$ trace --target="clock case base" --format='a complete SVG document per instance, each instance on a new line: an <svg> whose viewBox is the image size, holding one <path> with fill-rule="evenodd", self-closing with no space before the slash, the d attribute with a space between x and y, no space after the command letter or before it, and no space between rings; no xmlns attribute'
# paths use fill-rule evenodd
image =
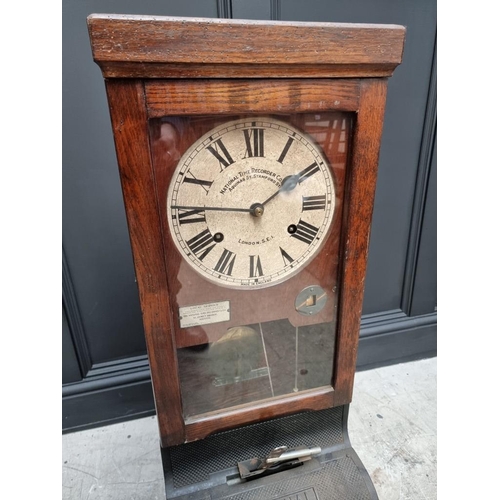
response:
<svg viewBox="0 0 500 500"><path fill-rule="evenodd" d="M271 498L278 500L353 500L378 499L373 483L365 468L350 443L347 427L349 404L314 412L304 412L218 433L199 441L161 449L167 499L190 500L222 499L241 500L267 500ZM280 446L297 447L302 446L313 447L320 446L322 453L298 467L248 481L240 481L237 466L238 462L268 455L271 450Z"/></svg>

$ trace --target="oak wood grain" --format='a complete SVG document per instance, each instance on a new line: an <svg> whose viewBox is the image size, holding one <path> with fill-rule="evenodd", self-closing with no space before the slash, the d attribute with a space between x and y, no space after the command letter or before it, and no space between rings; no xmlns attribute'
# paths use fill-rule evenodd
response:
<svg viewBox="0 0 500 500"><path fill-rule="evenodd" d="M212 75L214 70L221 76L219 65L225 65L233 71L232 77L239 77L233 70L242 71L240 77L248 74L251 67L254 76L267 66L283 66L279 72L274 71L274 77L290 76L289 69L305 66L316 70L328 68L330 76L336 75L335 68L354 73L364 67L365 75L376 69L376 74L390 74L401 61L406 28L396 25L385 25L268 21L246 21L227 19L206 19L104 14L92 14L87 21L94 59L102 68L106 77L124 76L124 68L131 72L131 65L138 64L138 69L134 76L165 77L169 74L168 65L184 65L191 71L196 70L198 77ZM149 68L148 64L165 65L161 75ZM299 76L307 76L304 71Z"/></svg>
<svg viewBox="0 0 500 500"><path fill-rule="evenodd" d="M166 446L184 441L184 425L174 344L170 306L163 255L163 245L160 232L154 228L159 228L158 210L155 198L150 195L154 192L154 181L150 165L150 155L147 128L147 119L143 84L139 81L118 81L106 81L106 86L128 224L143 318L143 322L151 369L152 381L155 394L155 401L162 442Z"/></svg>
<svg viewBox="0 0 500 500"><path fill-rule="evenodd" d="M189 79L221 78L239 79L244 78L266 78L270 79L297 78L341 78L372 77L386 77L391 76L394 70L394 64L365 64L361 65L337 64L305 65L279 64L240 64L236 65L226 64L200 64L125 62L112 62L104 61L98 63L105 78Z"/></svg>
<svg viewBox="0 0 500 500"><path fill-rule="evenodd" d="M337 344L334 375L332 384L336 391L336 403L345 404L351 401L353 388L363 300L371 222L373 210L378 164L386 97L387 79L367 79L361 81L360 106L355 127L352 148L352 156L347 183L347 194L345 202L342 242L341 247L342 271L340 281Z"/></svg>
<svg viewBox="0 0 500 500"><path fill-rule="evenodd" d="M149 117L158 117L168 115L185 114L194 115L207 114L262 113L271 110L280 113L334 110L345 111L353 111L358 109L359 91L359 82L355 80L302 80L298 79L276 80L245 80L233 81L214 79L212 80L170 81L149 81L145 84Z"/></svg>

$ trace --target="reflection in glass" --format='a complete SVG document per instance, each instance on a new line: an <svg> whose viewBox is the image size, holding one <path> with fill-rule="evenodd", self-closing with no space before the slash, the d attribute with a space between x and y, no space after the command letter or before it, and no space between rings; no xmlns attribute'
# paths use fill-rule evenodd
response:
<svg viewBox="0 0 500 500"><path fill-rule="evenodd" d="M231 328L217 341L213 343L178 349L178 355L184 413L188 417L229 407L324 386L331 385L334 347L334 337L329 323L298 327L293 327L287 319Z"/></svg>

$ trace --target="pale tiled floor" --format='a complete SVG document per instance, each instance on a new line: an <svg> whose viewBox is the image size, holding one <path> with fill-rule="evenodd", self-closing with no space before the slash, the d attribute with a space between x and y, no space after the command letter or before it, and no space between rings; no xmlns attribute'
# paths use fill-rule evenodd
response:
<svg viewBox="0 0 500 500"><path fill-rule="evenodd" d="M436 358L433 358L356 373L353 401L350 408L349 427L352 444L373 479L380 500L433 500L437 498L436 475ZM63 436L63 500L163 500L165 496L157 430L155 416Z"/></svg>

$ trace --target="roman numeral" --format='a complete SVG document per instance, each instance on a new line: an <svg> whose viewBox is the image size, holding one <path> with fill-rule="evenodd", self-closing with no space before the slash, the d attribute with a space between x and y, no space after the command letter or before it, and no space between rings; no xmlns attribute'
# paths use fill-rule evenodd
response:
<svg viewBox="0 0 500 500"><path fill-rule="evenodd" d="M207 193L211 186L213 182L205 180L195 178L193 174L192 173L190 174L194 177L187 177L187 175L184 177L183 182L198 185L202 187Z"/></svg>
<svg viewBox="0 0 500 500"><path fill-rule="evenodd" d="M208 229L206 229L186 242L188 246L195 256L201 261L205 258L208 253L214 248L215 244L213 241L213 237ZM210 243L213 243L211 246Z"/></svg>
<svg viewBox="0 0 500 500"><path fill-rule="evenodd" d="M294 260L285 250L280 247L279 246L283 261L285 266L286 266L292 263Z"/></svg>
<svg viewBox="0 0 500 500"><path fill-rule="evenodd" d="M291 137L290 137L287 142L278 160L277 161L281 163L283 163L283 161L287 154L293 142L293 138Z"/></svg>
<svg viewBox="0 0 500 500"><path fill-rule="evenodd" d="M310 245L315 238L319 228L316 227L304 221L300 220L297 225L297 229L295 233L291 234L291 236Z"/></svg>
<svg viewBox="0 0 500 500"><path fill-rule="evenodd" d="M205 215L205 211L200 209L191 210L185 209L179 209L178 214L179 224L185 224L202 222L206 222Z"/></svg>
<svg viewBox="0 0 500 500"><path fill-rule="evenodd" d="M299 178L299 183L301 183L307 178L313 175L320 170L320 169L316 162L314 162L314 163L307 167L298 174Z"/></svg>
<svg viewBox="0 0 500 500"><path fill-rule="evenodd" d="M256 128L251 129L244 129L243 131L245 139L247 151L246 152L247 157L264 157L264 129Z"/></svg>
<svg viewBox="0 0 500 500"><path fill-rule="evenodd" d="M230 155L220 138L211 145L206 148L216 157L220 164L221 168L221 172L230 165L234 163L234 161Z"/></svg>
<svg viewBox="0 0 500 500"><path fill-rule="evenodd" d="M321 195L319 196L313 196L307 197L303 196L302 211L315 210L324 210L326 207L326 195Z"/></svg>
<svg viewBox="0 0 500 500"><path fill-rule="evenodd" d="M258 276L260 277L263 276L263 271L261 263L260 258L259 256L250 255L250 278L254 278Z"/></svg>
<svg viewBox="0 0 500 500"><path fill-rule="evenodd" d="M232 252L225 249L224 250L219 260L214 268L215 271L219 273L224 274L231 276L235 260L236 255Z"/></svg>

